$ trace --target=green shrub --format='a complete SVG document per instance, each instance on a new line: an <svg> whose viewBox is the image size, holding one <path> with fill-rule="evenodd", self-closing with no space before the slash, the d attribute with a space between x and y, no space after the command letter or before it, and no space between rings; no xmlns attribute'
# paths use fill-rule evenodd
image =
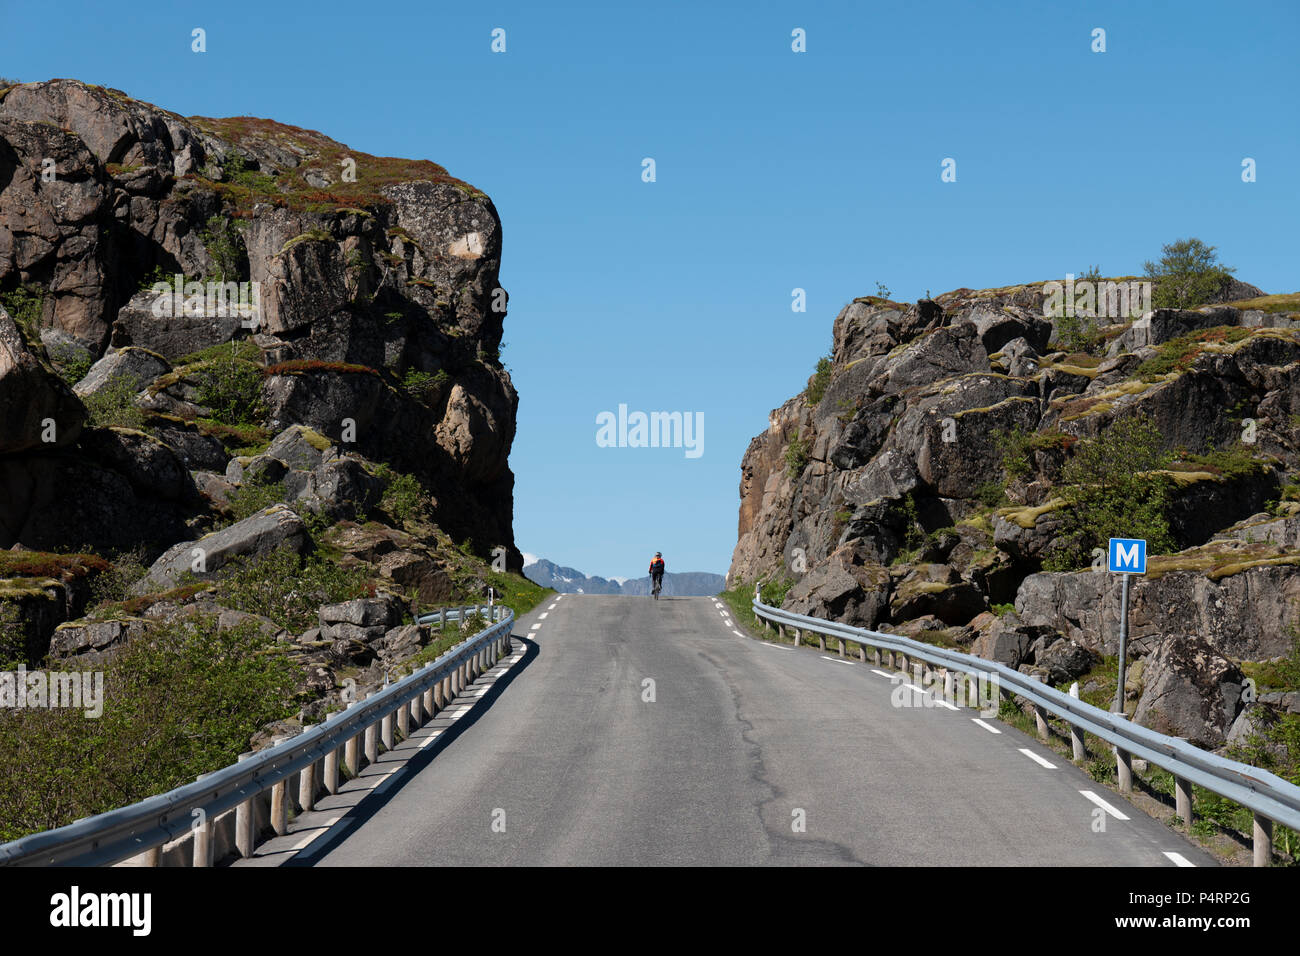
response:
<svg viewBox="0 0 1300 956"><path fill-rule="evenodd" d="M205 246L214 268L212 278L220 282L239 281L247 271L247 257L241 232L236 220L214 215L207 220L206 228L200 233L200 238Z"/></svg>
<svg viewBox="0 0 1300 956"><path fill-rule="evenodd" d="M993 508L1006 504L1006 491L1005 482L992 480L980 484L976 490L976 498L985 506Z"/></svg>
<svg viewBox="0 0 1300 956"><path fill-rule="evenodd" d="M408 394L417 401L428 405L435 400L441 391L451 379L446 370L440 369L435 373L430 373L409 369L406 373L403 380L403 387Z"/></svg>
<svg viewBox="0 0 1300 956"><path fill-rule="evenodd" d="M1146 538L1150 554L1167 553L1174 545L1167 515L1173 482L1164 471L1174 457L1162 447L1162 435L1154 423L1145 416L1131 415L1117 419L1095 439L1080 441L1073 457L1065 466L1057 492L1069 507L1061 512L1065 526L1058 540L1061 545L1044 564L1046 570L1071 570L1088 565L1093 548L1103 546L1109 537Z"/></svg>
<svg viewBox="0 0 1300 956"><path fill-rule="evenodd" d="M48 294L45 289L34 284L20 285L8 292L0 292L0 302L21 331L28 345L35 348L40 344L39 331L44 301Z"/></svg>
<svg viewBox="0 0 1300 956"><path fill-rule="evenodd" d="M199 404L211 409L215 420L231 425L254 425L259 423L265 412L261 397L262 375L259 366L241 359L224 356L207 363L196 372Z"/></svg>
<svg viewBox="0 0 1300 956"><path fill-rule="evenodd" d="M83 399L91 426L98 428L119 427L141 429L144 424L144 411L134 403L141 386L139 379L130 375L119 375L112 377L105 386Z"/></svg>
<svg viewBox="0 0 1300 956"><path fill-rule="evenodd" d="M790 441L785 453L785 460L789 476L793 479L797 479L801 475L809 460L807 443L800 437L796 436Z"/></svg>
<svg viewBox="0 0 1300 956"><path fill-rule="evenodd" d="M272 505L284 501L287 493L282 481L271 482L260 479L254 480L250 479L245 481L228 496L230 506L231 516L223 526L243 520Z"/></svg>
<svg viewBox="0 0 1300 956"><path fill-rule="evenodd" d="M1014 603L1005 603L1003 604L995 604L991 605L991 611L999 617L1002 617L1009 613L1014 612Z"/></svg>
<svg viewBox="0 0 1300 956"><path fill-rule="evenodd" d="M91 585L90 606L127 601L131 596L130 587L145 576L149 568L143 546L139 546L134 549L122 552L115 557L108 568L96 576Z"/></svg>
<svg viewBox="0 0 1300 956"><path fill-rule="evenodd" d="M830 357L823 357L818 360L815 371L805 391L806 399L810 405L816 405L821 401L831 380L832 362Z"/></svg>
<svg viewBox="0 0 1300 956"><path fill-rule="evenodd" d="M400 524L404 524L424 512L427 494L420 482L413 475L396 472L384 463L374 467L374 474L386 483L381 501L381 508Z"/></svg>
<svg viewBox="0 0 1300 956"><path fill-rule="evenodd" d="M197 616L153 624L144 635L130 642L104 668L103 714L97 719L86 719L83 709L4 709L0 715L0 809L0 840L9 840L123 806L192 781L198 775L233 763L260 726L290 714L297 670L276 645L252 622L219 632L214 616Z"/></svg>
<svg viewBox="0 0 1300 956"><path fill-rule="evenodd" d="M1063 315L1053 319L1058 335L1058 341L1061 346L1071 352L1082 352L1090 355L1104 340L1097 319L1087 316L1082 316L1077 315Z"/></svg>
<svg viewBox="0 0 1300 956"><path fill-rule="evenodd" d="M365 596L370 592L368 576L362 570L341 567L320 554L302 558L286 545L259 560L241 560L228 565L230 572L217 584L216 597L224 606L270 618L294 633L300 633L317 624L319 605L337 603Z"/></svg>
<svg viewBox="0 0 1300 956"><path fill-rule="evenodd" d="M783 576L771 578L762 582L760 586L760 598L763 603L775 607L781 607L789 591L796 582L793 578Z"/></svg>

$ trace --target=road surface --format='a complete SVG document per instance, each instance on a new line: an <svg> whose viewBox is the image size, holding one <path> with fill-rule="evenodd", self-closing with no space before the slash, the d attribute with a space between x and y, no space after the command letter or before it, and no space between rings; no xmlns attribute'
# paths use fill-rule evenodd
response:
<svg viewBox="0 0 1300 956"><path fill-rule="evenodd" d="M894 685L870 663L836 660L836 653L776 646L742 636L713 599L566 595L521 618L513 628L523 655L473 709L291 859L293 865L1054 865L1213 865L1212 858L1030 738L994 720L976 723L976 710L892 705Z"/></svg>

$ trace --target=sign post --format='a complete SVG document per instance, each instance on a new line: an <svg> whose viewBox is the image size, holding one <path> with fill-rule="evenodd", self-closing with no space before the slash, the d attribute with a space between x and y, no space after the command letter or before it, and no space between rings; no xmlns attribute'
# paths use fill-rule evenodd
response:
<svg viewBox="0 0 1300 956"><path fill-rule="evenodd" d="M1129 580L1131 574L1144 574L1146 569L1146 541L1142 539L1110 538L1108 550L1108 572L1122 574L1121 604L1119 626L1118 682L1114 713L1124 714L1126 670L1127 636L1127 616Z"/></svg>

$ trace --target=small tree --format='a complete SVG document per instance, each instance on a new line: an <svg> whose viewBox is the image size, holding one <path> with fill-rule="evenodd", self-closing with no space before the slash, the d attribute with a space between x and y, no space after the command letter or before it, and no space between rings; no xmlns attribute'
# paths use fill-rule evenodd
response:
<svg viewBox="0 0 1300 956"><path fill-rule="evenodd" d="M1192 308L1212 300L1227 288L1235 269L1219 264L1214 246L1208 246L1197 238L1179 239L1162 247L1163 255L1158 264L1148 261L1144 264L1146 275L1154 282L1153 305L1157 308Z"/></svg>
<svg viewBox="0 0 1300 956"><path fill-rule="evenodd" d="M1077 451L1064 468L1057 493L1069 506L1065 516L1065 532L1058 540L1059 546L1044 565L1047 570L1069 570L1087 565L1092 549L1103 545L1111 537L1135 537L1147 539L1150 553L1170 552L1174 545L1166 514L1173 482L1163 470L1172 462L1172 453L1164 449L1161 432L1149 418L1135 414L1118 419L1097 438L1080 442Z"/></svg>

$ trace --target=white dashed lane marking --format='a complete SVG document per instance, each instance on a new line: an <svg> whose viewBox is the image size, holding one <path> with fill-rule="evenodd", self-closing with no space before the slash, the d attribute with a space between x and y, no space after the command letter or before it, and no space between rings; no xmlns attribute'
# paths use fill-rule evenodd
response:
<svg viewBox="0 0 1300 956"><path fill-rule="evenodd" d="M972 718L973 723L994 734L1001 734L1001 731L995 727L981 719L977 718Z"/></svg>
<svg viewBox="0 0 1300 956"><path fill-rule="evenodd" d="M738 631L733 629L732 633L739 637L744 637L745 635Z"/></svg>
<svg viewBox="0 0 1300 956"><path fill-rule="evenodd" d="M539 615L539 621L545 619L548 615L549 612L544 612Z"/></svg>
<svg viewBox="0 0 1300 956"><path fill-rule="evenodd" d="M1188 860L1179 853L1171 851L1164 851L1162 854L1172 861L1177 867L1184 868L1195 868L1196 865Z"/></svg>
<svg viewBox="0 0 1300 956"><path fill-rule="evenodd" d="M892 675L886 672L873 668L872 673L876 674L884 678L892 680Z"/></svg>
<svg viewBox="0 0 1300 956"><path fill-rule="evenodd" d="M833 657L825 655L821 655L822 659L828 660L834 662L844 664L848 664L849 666L853 666L853 662L848 661Z"/></svg>
<svg viewBox="0 0 1300 956"><path fill-rule="evenodd" d="M531 626L530 631L535 631L539 629L542 625L540 623L536 623Z"/></svg>
<svg viewBox="0 0 1300 956"><path fill-rule="evenodd" d="M1086 790L1078 791L1086 798L1101 808L1107 813L1118 820L1125 821L1129 820L1130 818L1093 792Z"/></svg>
<svg viewBox="0 0 1300 956"><path fill-rule="evenodd" d="M762 642L762 646L769 647L776 649L780 649L786 651L790 651L794 649L792 648L766 642Z"/></svg>
<svg viewBox="0 0 1300 956"><path fill-rule="evenodd" d="M1018 748L1020 752L1041 766L1048 769L1056 769L1056 765L1036 754L1027 748Z"/></svg>

